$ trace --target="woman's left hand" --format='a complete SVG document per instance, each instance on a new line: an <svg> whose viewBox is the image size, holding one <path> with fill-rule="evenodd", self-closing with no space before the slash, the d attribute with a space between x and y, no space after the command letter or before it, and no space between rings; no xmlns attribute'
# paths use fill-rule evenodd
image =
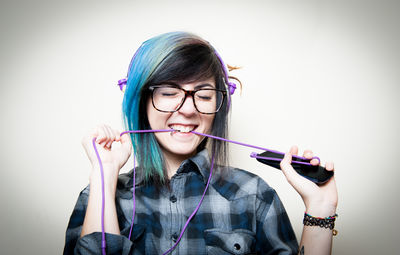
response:
<svg viewBox="0 0 400 255"><path fill-rule="evenodd" d="M297 155L298 151L297 146L292 146L289 152L286 153L280 164L282 170L287 180L301 196L304 202L306 208L306 212L316 217L327 217L335 214L338 200L337 190L334 176L330 178L327 182L321 185L318 185L298 174L291 165L292 155ZM313 152L309 150L305 150L303 156L310 160L313 156ZM334 166L333 162L327 162L325 166L326 170L330 171L334 171ZM313 165L319 165L320 163L318 159L312 159L310 163Z"/></svg>

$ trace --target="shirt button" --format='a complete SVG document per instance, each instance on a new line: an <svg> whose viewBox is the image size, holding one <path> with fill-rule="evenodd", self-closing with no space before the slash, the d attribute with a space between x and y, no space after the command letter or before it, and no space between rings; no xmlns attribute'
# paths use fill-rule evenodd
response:
<svg viewBox="0 0 400 255"><path fill-rule="evenodd" d="M171 240L172 238L173 242L176 242L178 238L178 234L176 233L175 233L171 235Z"/></svg>
<svg viewBox="0 0 400 255"><path fill-rule="evenodd" d="M236 250L240 250L241 247L240 244L236 243L234 245L234 249Z"/></svg>
<svg viewBox="0 0 400 255"><path fill-rule="evenodd" d="M174 195L173 194L170 198L170 201L173 203L175 203L177 200L176 196Z"/></svg>

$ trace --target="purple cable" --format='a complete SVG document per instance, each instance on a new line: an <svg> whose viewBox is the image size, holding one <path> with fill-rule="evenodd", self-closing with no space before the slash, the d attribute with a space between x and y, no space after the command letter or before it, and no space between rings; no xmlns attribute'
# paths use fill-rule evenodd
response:
<svg viewBox="0 0 400 255"><path fill-rule="evenodd" d="M208 189L211 178L212 177L214 161L214 151L213 151L211 164L210 173L205 189L199 203L195 209L186 222L174 246L173 246L167 251L163 255L167 254L176 248L182 237L190 221L198 211L205 196L205 194ZM97 157L99 162L101 174L102 184L102 215L101 219L102 223L102 254L106 255L105 249L106 249L105 233L104 228L104 213L105 203L104 180L104 176L102 163L98 152L95 144L96 138L93 138L93 146ZM266 151L268 151L284 155L284 153L277 151L264 148L252 145L231 140L215 136L194 131L191 131L191 133L211 138L233 143ZM129 239L131 238L131 234L133 229L134 218L135 212L135 174L136 176L135 167L135 155L134 157L133 182L133 206L132 221L130 230L129 235ZM120 134L121 136L127 133L139 133L162 132L171 132L175 131L180 132L179 130L169 129L162 129L160 130L143 130L125 131ZM249 156L257 158L257 157L271 160L280 161L280 159L257 156L254 152ZM298 161L292 161L292 163L297 163L306 165L310 165L312 164ZM294 155L292 156L300 159L309 160L299 156ZM312 157L317 159L320 160L319 157Z"/></svg>
<svg viewBox="0 0 400 255"><path fill-rule="evenodd" d="M250 157L255 158L263 159L268 160L280 162L283 159L268 157L258 156L256 152L252 152L250 155ZM295 163L305 165L311 165L310 163L298 161L292 161L292 163ZM316 158L318 157L313 157Z"/></svg>
<svg viewBox="0 0 400 255"><path fill-rule="evenodd" d="M93 145L97 158L99 162L101 175L102 185L102 210L101 219L102 237L102 243L101 241L102 253L104 255L106 255L106 250L105 252L106 246L105 236L104 225L104 212L105 202L104 179L104 175L103 168L100 156L98 152L96 147L95 142L97 138L95 136L92 141Z"/></svg>
<svg viewBox="0 0 400 255"><path fill-rule="evenodd" d="M192 133L220 140L245 146L254 148L266 151L268 151L279 154L284 155L284 153L277 151L252 145L231 140L215 136L207 134L205 134L195 131L191 131L191 133ZM307 163L298 161L291 161L294 163L298 163L307 165L311 165L311 163ZM293 157L304 160L310 160L305 158L304 157L293 155ZM314 157L311 159L317 159L320 161L319 157Z"/></svg>
<svg viewBox="0 0 400 255"><path fill-rule="evenodd" d="M133 225L135 213L135 182L136 184L135 177L136 173L135 168L136 168L135 163L135 156L133 156L134 163L133 170L133 190L132 194L133 198L133 209L132 216L131 225L128 238L131 239L132 229L133 231ZM133 151L133 155L135 155L135 151Z"/></svg>
<svg viewBox="0 0 400 255"><path fill-rule="evenodd" d="M199 203L195 209L186 222L175 244L170 249L163 253L163 255L165 255L174 250L180 241L189 223L194 216L197 212L198 211L205 196L205 194L208 189L209 185L212 175L213 171L214 159L214 152L213 150L211 165L209 177L204 191Z"/></svg>

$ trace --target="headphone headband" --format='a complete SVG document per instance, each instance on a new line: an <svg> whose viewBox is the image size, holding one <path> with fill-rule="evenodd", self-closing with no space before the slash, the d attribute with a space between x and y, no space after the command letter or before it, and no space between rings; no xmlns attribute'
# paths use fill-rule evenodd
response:
<svg viewBox="0 0 400 255"><path fill-rule="evenodd" d="M224 76L224 80L228 87L228 89L230 96L233 95L237 87L235 83L229 81L228 71L222 59L216 50L214 50L214 52L220 62L223 69ZM125 85L127 85L127 78L123 78L123 79L118 80L118 85L121 91L123 91ZM136 55L137 51L136 52L131 61L131 63L129 67L128 72Z"/></svg>
<svg viewBox="0 0 400 255"><path fill-rule="evenodd" d="M216 50L214 50L215 54L219 60L223 69L225 82L227 84L229 91L230 95L233 95L237 87L236 84L229 81L228 71L225 64L224 63L221 57Z"/></svg>

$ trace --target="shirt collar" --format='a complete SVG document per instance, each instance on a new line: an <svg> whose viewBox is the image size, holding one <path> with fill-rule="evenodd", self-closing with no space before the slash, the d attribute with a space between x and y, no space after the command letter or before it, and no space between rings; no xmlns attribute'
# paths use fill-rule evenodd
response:
<svg viewBox="0 0 400 255"><path fill-rule="evenodd" d="M117 186L118 184L120 189L124 187L129 188L133 187L133 169L131 169L128 173L124 173L119 175ZM144 176L140 172L138 173L140 170L137 166L135 170L136 174L135 179L135 186L137 186L143 183L144 181Z"/></svg>
<svg viewBox="0 0 400 255"><path fill-rule="evenodd" d="M209 170L210 162L209 155L207 149L204 149L192 157L183 161L179 167L176 173L176 175L178 175L191 172L195 172L200 173L203 178L203 182L207 183L209 176L210 171Z"/></svg>
<svg viewBox="0 0 400 255"><path fill-rule="evenodd" d="M183 161L177 171L177 174L182 173L186 173L192 171L200 172L202 176L205 183L207 183L209 177L210 169L210 158L207 148L202 150L192 157ZM133 179L132 180L133 168L129 174L124 174L120 175L119 180L124 186L132 187ZM136 170L135 187L143 183L144 183L144 177L142 173L137 166ZM215 175L215 171L213 169L213 175ZM195 166L194 168L193 163Z"/></svg>
<svg viewBox="0 0 400 255"><path fill-rule="evenodd" d="M198 153L194 156L189 159L188 159L196 165L198 170L202 176L205 183L207 183L209 177L210 171L210 157L207 149L204 149ZM215 173L215 171L213 171L213 176Z"/></svg>

